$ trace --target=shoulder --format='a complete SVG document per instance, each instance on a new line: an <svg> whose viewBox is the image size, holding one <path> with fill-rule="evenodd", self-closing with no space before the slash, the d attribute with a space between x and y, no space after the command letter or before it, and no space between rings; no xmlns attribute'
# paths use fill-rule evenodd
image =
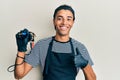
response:
<svg viewBox="0 0 120 80"><path fill-rule="evenodd" d="M81 42L73 38L71 38L73 45L77 47L79 46L83 46L84 44Z"/></svg>
<svg viewBox="0 0 120 80"><path fill-rule="evenodd" d="M44 44L42 43L46 44L49 44L52 39L52 35L51 37L44 38L39 40L37 43L38 44Z"/></svg>
<svg viewBox="0 0 120 80"><path fill-rule="evenodd" d="M76 48L78 48L83 57L87 60L88 60L90 65L93 65L93 61L92 60L86 47L84 44L72 38L72 42L74 47L75 53L76 55L77 53L76 52Z"/></svg>
<svg viewBox="0 0 120 80"><path fill-rule="evenodd" d="M35 47L43 48L41 47L47 47L52 39L52 37L49 37L41 39L36 42Z"/></svg>
<svg viewBox="0 0 120 80"><path fill-rule="evenodd" d="M80 51L87 52L87 49L85 45L81 42L72 38L72 42L75 49L78 48Z"/></svg>

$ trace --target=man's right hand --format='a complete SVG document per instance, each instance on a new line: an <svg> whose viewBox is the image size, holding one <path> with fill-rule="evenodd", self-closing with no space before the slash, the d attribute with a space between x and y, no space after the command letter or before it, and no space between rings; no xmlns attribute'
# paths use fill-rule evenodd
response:
<svg viewBox="0 0 120 80"><path fill-rule="evenodd" d="M32 37L27 29L23 29L25 30L22 30L16 34L16 41L19 53L20 52L26 52L27 50L27 45L29 41L30 41Z"/></svg>

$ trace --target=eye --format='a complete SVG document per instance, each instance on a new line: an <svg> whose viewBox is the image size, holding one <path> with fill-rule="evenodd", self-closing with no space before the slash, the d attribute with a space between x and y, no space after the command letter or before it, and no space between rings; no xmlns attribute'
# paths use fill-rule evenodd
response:
<svg viewBox="0 0 120 80"><path fill-rule="evenodd" d="M69 21L70 21L73 19L71 18L66 19Z"/></svg>
<svg viewBox="0 0 120 80"><path fill-rule="evenodd" d="M57 20L62 20L62 18L60 17L58 17Z"/></svg>

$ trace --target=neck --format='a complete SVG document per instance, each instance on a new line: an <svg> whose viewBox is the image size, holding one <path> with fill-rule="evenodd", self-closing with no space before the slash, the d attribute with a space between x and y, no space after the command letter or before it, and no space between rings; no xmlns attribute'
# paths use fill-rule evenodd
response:
<svg viewBox="0 0 120 80"><path fill-rule="evenodd" d="M69 36L57 36L56 34L55 39L56 40L61 42L65 42L69 41Z"/></svg>

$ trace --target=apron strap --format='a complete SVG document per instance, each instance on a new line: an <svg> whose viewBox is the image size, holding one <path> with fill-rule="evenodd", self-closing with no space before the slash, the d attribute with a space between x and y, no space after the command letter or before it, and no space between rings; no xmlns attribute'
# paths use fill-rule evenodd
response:
<svg viewBox="0 0 120 80"><path fill-rule="evenodd" d="M50 41L49 45L46 58L45 61L45 66L43 72L43 76L47 75L50 62L51 55L50 55L52 48L54 37L53 35L51 42Z"/></svg>
<svg viewBox="0 0 120 80"><path fill-rule="evenodd" d="M74 57L75 54L74 47L72 42L72 38L70 38L70 40L71 50Z"/></svg>

